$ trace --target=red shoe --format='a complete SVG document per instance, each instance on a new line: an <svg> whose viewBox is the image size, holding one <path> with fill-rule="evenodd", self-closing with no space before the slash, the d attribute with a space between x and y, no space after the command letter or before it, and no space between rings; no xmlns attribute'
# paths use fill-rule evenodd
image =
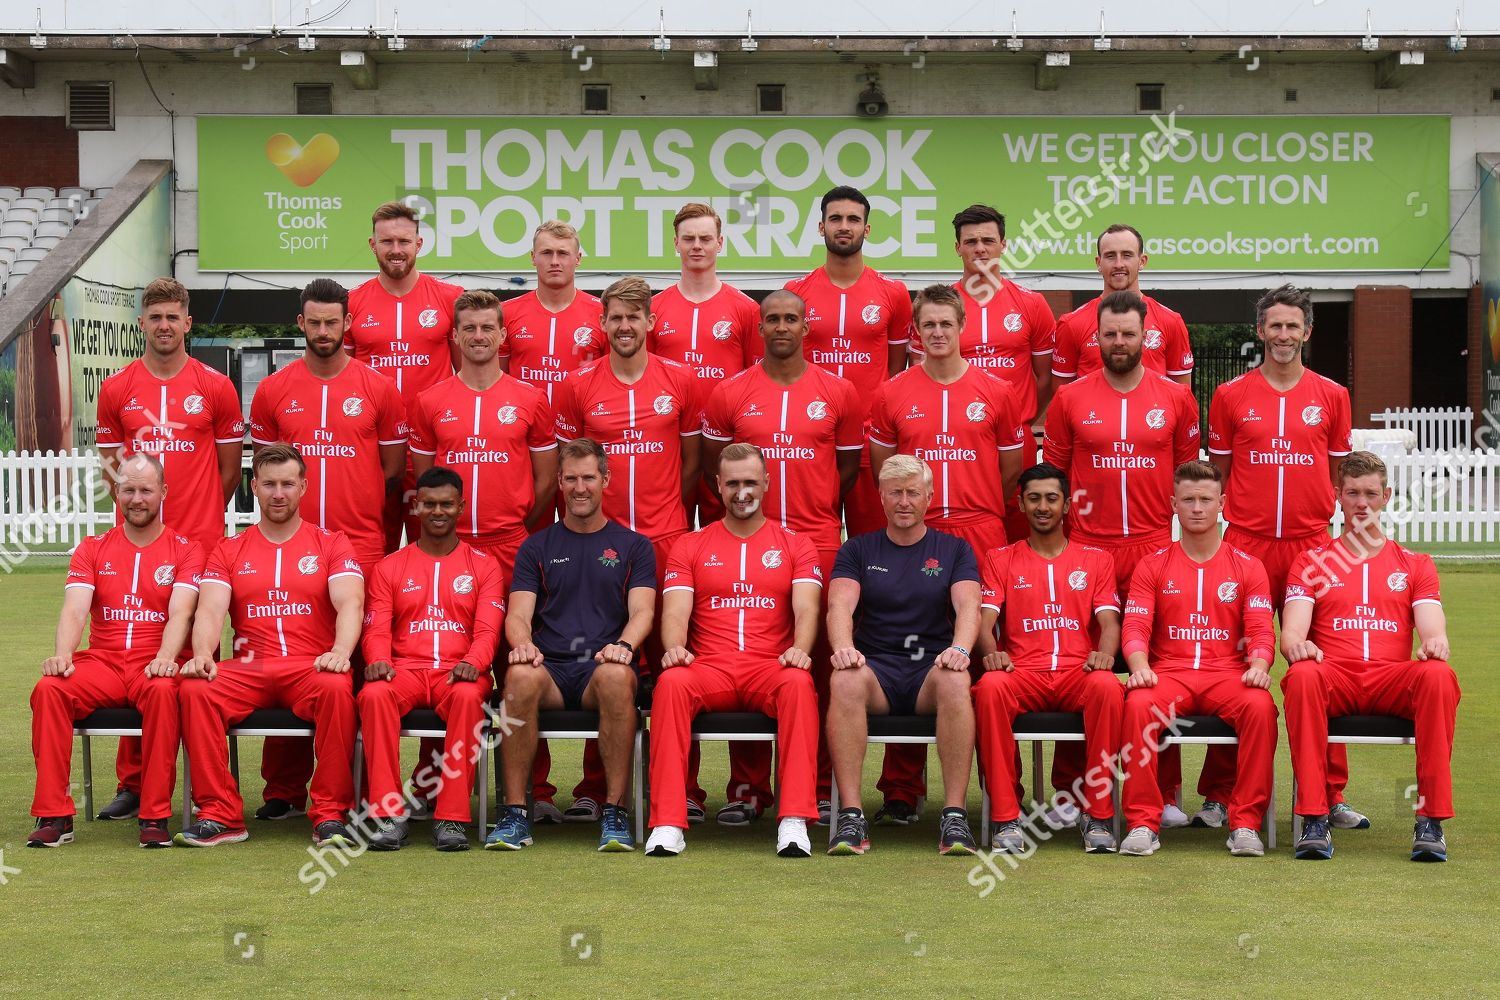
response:
<svg viewBox="0 0 1500 1000"><path fill-rule="evenodd" d="M172 836L168 829L168 822L164 820L139 820L139 846L147 849L166 848L172 846Z"/></svg>
<svg viewBox="0 0 1500 1000"><path fill-rule="evenodd" d="M38 817L34 830L28 836L27 847L54 848L74 841L73 820L70 815L60 817Z"/></svg>

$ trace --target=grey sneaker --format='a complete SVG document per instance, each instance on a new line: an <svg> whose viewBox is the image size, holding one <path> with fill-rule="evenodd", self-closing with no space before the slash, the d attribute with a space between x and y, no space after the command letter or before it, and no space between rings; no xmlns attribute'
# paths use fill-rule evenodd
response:
<svg viewBox="0 0 1500 1000"><path fill-rule="evenodd" d="M1026 843L1020 822L1016 820L1000 823L992 838L991 849L995 852L1009 854L1020 854L1024 852Z"/></svg>
<svg viewBox="0 0 1500 1000"><path fill-rule="evenodd" d="M536 825L560 825L563 821L563 815L553 802L546 800L535 800L532 805L530 822Z"/></svg>
<svg viewBox="0 0 1500 1000"><path fill-rule="evenodd" d="M1205 800L1201 809L1192 817L1190 825L1194 827L1219 829L1224 827L1227 821L1227 806L1219 801Z"/></svg>
<svg viewBox="0 0 1500 1000"><path fill-rule="evenodd" d="M1415 823L1411 860L1419 862L1446 862L1448 858L1445 838L1439 821L1428 817L1418 816Z"/></svg>
<svg viewBox="0 0 1500 1000"><path fill-rule="evenodd" d="M369 837L367 842L369 849L377 851L397 851L404 845L408 838L407 824L398 819L385 817L373 817L374 831Z"/></svg>
<svg viewBox="0 0 1500 1000"><path fill-rule="evenodd" d="M467 851L470 847L465 826L460 822L449 820L438 820L432 826L432 838L434 846L438 851L446 852Z"/></svg>
<svg viewBox="0 0 1500 1000"><path fill-rule="evenodd" d="M1112 830L1111 820L1088 818L1085 822L1082 832L1083 847L1086 853L1097 854L1114 853L1117 849L1117 842Z"/></svg>
<svg viewBox="0 0 1500 1000"><path fill-rule="evenodd" d="M1160 829L1167 829L1185 827L1189 825L1191 819L1173 802L1164 803Z"/></svg>
<svg viewBox="0 0 1500 1000"><path fill-rule="evenodd" d="M1160 845L1158 834L1147 826L1139 826L1130 830L1119 846L1118 853L1122 855L1135 856L1150 856L1158 850Z"/></svg>
<svg viewBox="0 0 1500 1000"><path fill-rule="evenodd" d="M1256 830L1244 827L1234 829L1226 842L1230 855L1238 857L1264 857L1264 845Z"/></svg>
<svg viewBox="0 0 1500 1000"><path fill-rule="evenodd" d="M1369 829L1371 825L1368 817L1354 809L1346 803L1338 803L1331 808L1329 814L1329 823L1331 827L1339 829Z"/></svg>

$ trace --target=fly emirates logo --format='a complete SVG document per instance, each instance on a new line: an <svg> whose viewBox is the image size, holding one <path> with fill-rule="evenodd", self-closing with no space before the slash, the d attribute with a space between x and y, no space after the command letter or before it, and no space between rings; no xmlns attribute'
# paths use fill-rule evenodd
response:
<svg viewBox="0 0 1500 1000"><path fill-rule="evenodd" d="M660 454L665 452L665 443L661 441L646 440L643 431L639 429L626 428L621 431L621 441L603 444L606 452L611 455L635 455Z"/></svg>
<svg viewBox="0 0 1500 1000"><path fill-rule="evenodd" d="M1376 607L1372 605L1355 604L1353 616L1334 616L1331 623L1333 632L1376 632L1398 634L1401 626L1394 620L1381 617Z"/></svg>
<svg viewBox="0 0 1500 1000"><path fill-rule="evenodd" d="M313 606L311 602L293 600L289 590L270 589L266 593L265 603L248 602L246 606L246 618L251 620L256 619L298 616L310 616L313 612Z"/></svg>
<svg viewBox="0 0 1500 1000"><path fill-rule="evenodd" d="M429 367L432 363L430 354L413 351L413 342L402 340L388 341L388 351L380 355L372 355L368 362L375 369L391 369L413 367Z"/></svg>
<svg viewBox="0 0 1500 1000"><path fill-rule="evenodd" d="M449 450L446 454L447 464L509 464L509 451L489 448L487 438L483 436L467 436L461 448Z"/></svg>
<svg viewBox="0 0 1500 1000"><path fill-rule="evenodd" d="M704 353L696 351L684 351L682 362L692 367L698 379L721 381L727 377L727 371L723 367L706 364Z"/></svg>
<svg viewBox="0 0 1500 1000"><path fill-rule="evenodd" d="M164 612L145 607L141 598L133 594L124 594L122 598L122 607L104 606L103 611L104 622L141 623L166 623L167 617Z"/></svg>
<svg viewBox="0 0 1500 1000"><path fill-rule="evenodd" d="M751 609L774 610L779 606L776 597L755 594L755 585L745 582L734 582L732 586L732 591L729 596L711 595L709 605L709 610L742 610Z"/></svg>
<svg viewBox="0 0 1500 1000"><path fill-rule="evenodd" d="M1257 450L1253 448L1249 451L1248 460L1251 465L1310 467L1316 463L1312 453L1295 450L1293 441L1289 438L1272 436L1270 440L1270 450Z"/></svg>
<svg viewBox="0 0 1500 1000"><path fill-rule="evenodd" d="M814 461L818 455L813 447L797 445L794 434L781 432L772 432L772 444L762 447L762 454L766 460L801 461Z"/></svg>
<svg viewBox="0 0 1500 1000"><path fill-rule="evenodd" d="M357 452L353 446L337 443L335 433L325 429L314 429L312 441L298 446L298 450L304 459L315 458L357 458Z"/></svg>
<svg viewBox="0 0 1500 1000"><path fill-rule="evenodd" d="M813 349L811 363L822 366L835 365L867 365L872 363L872 354L867 351L855 350L852 338L835 336L831 338L829 350Z"/></svg>
<svg viewBox="0 0 1500 1000"><path fill-rule="evenodd" d="M1082 631L1082 625L1078 618L1067 615L1063 604L1047 602L1043 606L1043 618L1022 617L1022 629L1024 633L1062 631Z"/></svg>
<svg viewBox="0 0 1500 1000"><path fill-rule="evenodd" d="M1189 613L1189 626L1167 624L1168 640L1191 642L1227 642L1231 640L1230 629L1212 626L1208 615L1200 613Z"/></svg>
<svg viewBox="0 0 1500 1000"><path fill-rule="evenodd" d="M523 381L533 384L561 382L567 376L567 371L563 368L561 359L544 354L539 360L540 367L531 367L524 364L520 366L518 378Z"/></svg>
<svg viewBox="0 0 1500 1000"><path fill-rule="evenodd" d="M428 603L422 616L408 623L408 635L440 633L450 633L466 634L467 630L465 623L448 618L445 608Z"/></svg>
<svg viewBox="0 0 1500 1000"><path fill-rule="evenodd" d="M1155 469L1158 461L1154 455L1137 454L1135 443L1127 441L1112 441L1112 451L1105 453L1095 453L1091 455L1092 467L1096 469L1115 470L1142 469Z"/></svg>
<svg viewBox="0 0 1500 1000"><path fill-rule="evenodd" d="M973 449L958 446L956 436L939 432L933 436L933 447L914 449L915 458L927 462L977 462L979 453Z"/></svg>

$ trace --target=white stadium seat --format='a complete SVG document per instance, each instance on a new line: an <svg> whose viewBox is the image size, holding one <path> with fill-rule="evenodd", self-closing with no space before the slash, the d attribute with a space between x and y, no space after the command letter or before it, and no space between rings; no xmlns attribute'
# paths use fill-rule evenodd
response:
<svg viewBox="0 0 1500 1000"><path fill-rule="evenodd" d="M10 267L10 275L12 279L20 275L29 274L36 266L36 261L18 259Z"/></svg>
<svg viewBox="0 0 1500 1000"><path fill-rule="evenodd" d="M33 246L20 251L15 262L17 264L27 262L37 263L44 258L48 252L46 248L41 248Z"/></svg>
<svg viewBox="0 0 1500 1000"><path fill-rule="evenodd" d="M97 199L102 199L108 195L112 191L112 187L101 187L93 189L93 196Z"/></svg>
<svg viewBox="0 0 1500 1000"><path fill-rule="evenodd" d="M71 208L63 207L50 207L43 210L40 219L41 223L65 223L71 226L75 217L75 213Z"/></svg>
<svg viewBox="0 0 1500 1000"><path fill-rule="evenodd" d="M56 246L64 238L60 236L42 236L40 235L34 238L31 249L49 250Z"/></svg>
<svg viewBox="0 0 1500 1000"><path fill-rule="evenodd" d="M7 236L22 237L28 245L34 233L35 227L33 223L20 221L7 221L0 224L0 237Z"/></svg>
<svg viewBox="0 0 1500 1000"><path fill-rule="evenodd" d="M8 268L18 255L20 251L14 247L6 246L0 246L0 267L4 267Z"/></svg>
<svg viewBox="0 0 1500 1000"><path fill-rule="evenodd" d="M91 193L89 188L76 187L64 187L59 189L57 193L58 198L69 201L72 204L72 199L77 198L80 203L90 197Z"/></svg>
<svg viewBox="0 0 1500 1000"><path fill-rule="evenodd" d="M12 186L0 186L0 199L10 201L22 196L22 192L20 188Z"/></svg>
<svg viewBox="0 0 1500 1000"><path fill-rule="evenodd" d="M90 198L83 202L80 212L80 216L91 213L98 207L102 200L99 198Z"/></svg>
<svg viewBox="0 0 1500 1000"><path fill-rule="evenodd" d="M39 214L46 206L46 200L27 196L12 200L12 209L21 208L33 210Z"/></svg>
<svg viewBox="0 0 1500 1000"><path fill-rule="evenodd" d="M40 199L44 201L56 197L56 189L44 186L31 186L25 188L23 193L25 197Z"/></svg>
<svg viewBox="0 0 1500 1000"><path fill-rule="evenodd" d="M25 222L35 225L39 220L40 211L27 207L18 207L14 205L7 211L4 222Z"/></svg>
<svg viewBox="0 0 1500 1000"><path fill-rule="evenodd" d="M33 238L46 237L64 237L71 231L72 223L71 219L65 222L57 221L44 221L40 223Z"/></svg>
<svg viewBox="0 0 1500 1000"><path fill-rule="evenodd" d="M30 241L29 237L13 236L0 234L0 250L9 249L14 253L18 253L22 249L29 245Z"/></svg>

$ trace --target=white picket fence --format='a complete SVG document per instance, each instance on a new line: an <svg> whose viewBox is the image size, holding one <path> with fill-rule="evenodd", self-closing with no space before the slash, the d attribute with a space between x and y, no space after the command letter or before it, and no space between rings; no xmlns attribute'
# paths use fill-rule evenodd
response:
<svg viewBox="0 0 1500 1000"><path fill-rule="evenodd" d="M1473 448L1474 413L1469 407L1449 407L1445 408L1419 408L1387 409L1370 415L1371 421L1393 430L1409 430L1416 436L1416 453L1443 453L1469 450Z"/></svg>
<svg viewBox="0 0 1500 1000"><path fill-rule="evenodd" d="M0 454L0 563L8 567L33 552L72 550L84 536L103 532L115 523L113 505L104 487L105 477L95 453L86 451ZM1384 521L1391 536L1404 543L1494 543L1500 551L1500 451L1420 452L1387 458L1393 497ZM226 512L226 530L233 534L258 519L258 511Z"/></svg>

